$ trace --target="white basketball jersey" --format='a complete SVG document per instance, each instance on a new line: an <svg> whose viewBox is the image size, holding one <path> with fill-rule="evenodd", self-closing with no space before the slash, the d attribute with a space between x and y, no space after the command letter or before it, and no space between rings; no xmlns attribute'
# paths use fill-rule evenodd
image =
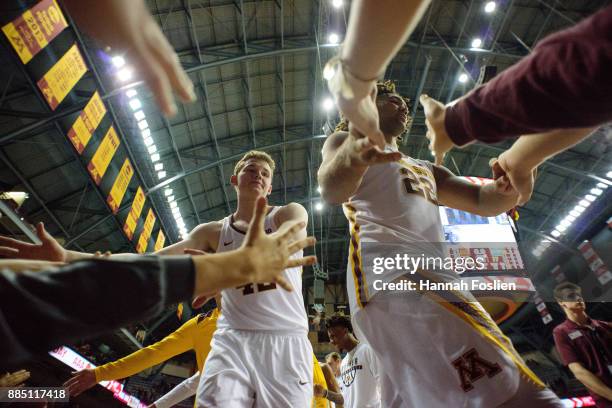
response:
<svg viewBox="0 0 612 408"><path fill-rule="evenodd" d="M300 331L307 332L308 328L307 317L303 301L302 290L302 267L285 268L284 275L294 288L292 292L276 287L276 283L262 284L249 284L231 289L222 290L222 311L217 323L217 329L227 328L243 330L280 331ZM238 229L233 225L233 215L224 218L217 249L217 253L238 249L242 244L246 234ZM277 230L278 226L274 222L274 216L280 207L275 207L266 215L264 227L267 234ZM299 258L303 257L303 250L291 255L291 258Z"/></svg>
<svg viewBox="0 0 612 408"><path fill-rule="evenodd" d="M387 271L381 274L374 274L371 267L363 269L363 265L372 265L372 258L376 256L376 246L382 244L404 245L401 250L411 256L418 257L424 254L431 256L441 256L439 245L429 244L443 242L442 227L438 208L436 183L433 173L433 165L429 162L403 156L402 161L370 166L367 170L357 191L343 206L345 214L349 221L351 238L347 268L347 289L352 312L364 306L376 292L373 284L375 280L390 282L405 274L405 270ZM398 151L388 145L384 151Z"/></svg>
<svg viewBox="0 0 612 408"><path fill-rule="evenodd" d="M377 408L381 407L379 362L369 345L365 343L360 343L343 358L341 365L341 369L340 381L345 408Z"/></svg>

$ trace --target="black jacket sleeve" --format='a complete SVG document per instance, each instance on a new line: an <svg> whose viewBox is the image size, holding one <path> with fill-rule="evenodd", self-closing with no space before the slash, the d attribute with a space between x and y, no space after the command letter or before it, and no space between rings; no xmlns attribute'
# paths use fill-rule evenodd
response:
<svg viewBox="0 0 612 408"><path fill-rule="evenodd" d="M74 263L50 271L15 273L7 269L0 272L0 363L11 365L26 360L36 353L41 353L62 345L117 329L127 324L153 317L171 304L188 299L193 295L195 275L193 263L188 256L165 257L145 256L135 260L121 261L94 259Z"/></svg>

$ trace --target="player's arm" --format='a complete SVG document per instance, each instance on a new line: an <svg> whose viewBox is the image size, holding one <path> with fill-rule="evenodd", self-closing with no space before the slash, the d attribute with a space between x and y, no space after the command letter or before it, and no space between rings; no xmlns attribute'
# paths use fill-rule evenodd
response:
<svg viewBox="0 0 612 408"><path fill-rule="evenodd" d="M476 214L487 217L491 216L495 216L508 210L515 206L518 196L517 192L513 189L508 181L506 177L501 177L491 183L484 185L476 185L456 176L449 170L443 166L433 165L433 171L437 186L437 194L439 203L445 206Z"/></svg>
<svg viewBox="0 0 612 408"><path fill-rule="evenodd" d="M398 152L383 152L376 147L364 136L350 128L350 132L337 132L328 137L324 144L322 152L323 160L318 172L318 183L322 190L321 195L325 201L335 204L345 203L357 190L367 169L370 165L386 163L399 160L402 155Z"/></svg>
<svg viewBox="0 0 612 408"><path fill-rule="evenodd" d="M307 225L308 221L308 214L304 207L297 203L292 202L280 208L276 214L274 220L279 230L284 226L282 225L295 222L305 222L305 227L292 237L296 240L306 238Z"/></svg>
<svg viewBox="0 0 612 408"><path fill-rule="evenodd" d="M200 378L200 372L197 372L196 374L180 383L170 391L161 397L147 408L169 408L174 406L184 400L196 394Z"/></svg>
<svg viewBox="0 0 612 408"><path fill-rule="evenodd" d="M344 400L332 371L331 367L327 364L322 364L321 368L325 378L327 386L327 394L325 397L330 401L335 403L337 408L343 408Z"/></svg>
<svg viewBox="0 0 612 408"><path fill-rule="evenodd" d="M578 362L573 362L568 365L569 368L575 376L583 385L597 394L600 395L610 401L612 401L612 388L608 387L603 381L588 370Z"/></svg>

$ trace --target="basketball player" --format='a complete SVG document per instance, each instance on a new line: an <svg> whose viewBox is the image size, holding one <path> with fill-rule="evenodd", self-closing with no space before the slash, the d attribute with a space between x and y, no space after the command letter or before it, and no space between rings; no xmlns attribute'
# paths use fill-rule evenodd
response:
<svg viewBox="0 0 612 408"><path fill-rule="evenodd" d="M330 366L335 377L339 377L340 373L340 366L342 358L338 352L332 352L327 355L326 356L326 364Z"/></svg>
<svg viewBox="0 0 612 408"><path fill-rule="evenodd" d="M342 358L337 352L331 352L326 357L326 362L321 364L320 365L326 381L327 387L327 393L323 396L328 399L331 403L332 408L342 408L343 404L342 389L340 385L340 366ZM318 391L315 383L315 396L322 392L321 390Z"/></svg>
<svg viewBox="0 0 612 408"><path fill-rule="evenodd" d="M353 323L362 340L370 345L381 362L381 382L383 406L483 407L516 406L561 407L561 403L528 368L486 312L469 292L448 291L442 293L427 291L378 291L373 282L391 283L400 279L415 279L456 283L459 277L452 271L419 269L410 274L403 268L392 268L382 274L374 274L370 263L377 254L367 250L378 244L393 244L408 256L415 257L424 254L443 257L439 243L443 242L438 204L485 216L494 216L511 208L518 197L504 177L484 186L473 185L455 176L446 168L406 156L398 151L397 139L405 130L409 120L408 105L396 92L393 83L378 84L377 108L386 143L384 150L378 149L364 136L348 128L346 122L341 123L338 131L327 139L323 148L323 161L318 174L323 198L333 203L344 203L344 210L350 224L351 234L347 281Z"/></svg>
<svg viewBox="0 0 612 408"><path fill-rule="evenodd" d="M342 388L342 394L344 398L344 408L377 408L381 406L379 361L369 345L356 339L354 335L350 319L346 316L332 316L326 324L330 341L338 350L347 352L341 363L340 373Z"/></svg>
<svg viewBox="0 0 612 408"><path fill-rule="evenodd" d="M290 283L294 291L281 290L275 282L267 284L249 284L222 291L222 313L217 322L217 327L198 391L197 405L208 407L268 407L272 406L309 407L313 396L312 371L312 347L307 337L308 323L302 295L301 265L312 264L317 260L314 256L302 258L303 250L291 255L289 267L284 270L282 283ZM182 254L187 248L207 252L220 253L240 249L257 202L270 194L275 163L267 153L250 150L238 161L230 180L237 193L237 210L223 219L202 224L193 229L186 239L158 251L159 256ZM314 238L306 238L307 211L296 202L282 206L268 207L264 221L265 232L273 234L283 234L297 223L303 228L293 236L297 244L314 244ZM53 249L60 252L63 262L93 256L63 249L55 242ZM272 375L281 372L282 376Z"/></svg>

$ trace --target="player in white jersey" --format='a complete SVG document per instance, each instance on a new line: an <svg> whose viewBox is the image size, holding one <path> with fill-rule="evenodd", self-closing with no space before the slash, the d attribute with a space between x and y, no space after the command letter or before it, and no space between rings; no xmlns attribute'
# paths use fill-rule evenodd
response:
<svg viewBox="0 0 612 408"><path fill-rule="evenodd" d="M206 361L197 394L197 405L203 407L309 407L313 395L312 348L307 336L308 326L302 295L301 267L285 269L284 276L295 287L292 292L283 291L274 284L251 284L222 291L222 313L217 322L217 329L213 337L211 350ZM259 197L270 195L275 162L266 153L254 151L246 154L236 165L230 182L236 189L238 199L237 211L222 220L201 225L192 231L189 238L196 248L206 251L223 252L239 247L244 239L254 203ZM307 222L307 211L298 203L291 203L284 206L270 208L265 220L265 230L269 233L276 231L287 221L296 220ZM304 228L296 239L304 239L306 232Z"/></svg>
<svg viewBox="0 0 612 408"><path fill-rule="evenodd" d="M381 407L380 384L380 369L378 359L368 344L357 340L354 336L350 319L346 316L333 316L328 320L326 325L330 341L338 350L347 352L340 365L340 379L345 408L377 408Z"/></svg>
<svg viewBox="0 0 612 408"><path fill-rule="evenodd" d="M397 138L404 133L410 118L407 103L396 93L393 83L378 84L377 108L386 142L384 151L373 146L367 138L342 123L343 130L338 131L327 139L323 148L323 160L318 176L324 199L337 204L343 203L351 231L347 284L353 322L359 338L367 342L379 358L382 367L381 378L383 407L427 406L432 407L477 407L516 406L561 407L560 401L529 369L487 313L468 291L385 291L383 285L405 280L456 283L459 277L452 271L442 269L390 267L381 274L373 272L375 259L389 247L414 258L422 255L444 257L438 204L486 216L493 216L512 208L518 196L505 177L485 186L472 185L457 177L444 167L403 155L397 148Z"/></svg>

